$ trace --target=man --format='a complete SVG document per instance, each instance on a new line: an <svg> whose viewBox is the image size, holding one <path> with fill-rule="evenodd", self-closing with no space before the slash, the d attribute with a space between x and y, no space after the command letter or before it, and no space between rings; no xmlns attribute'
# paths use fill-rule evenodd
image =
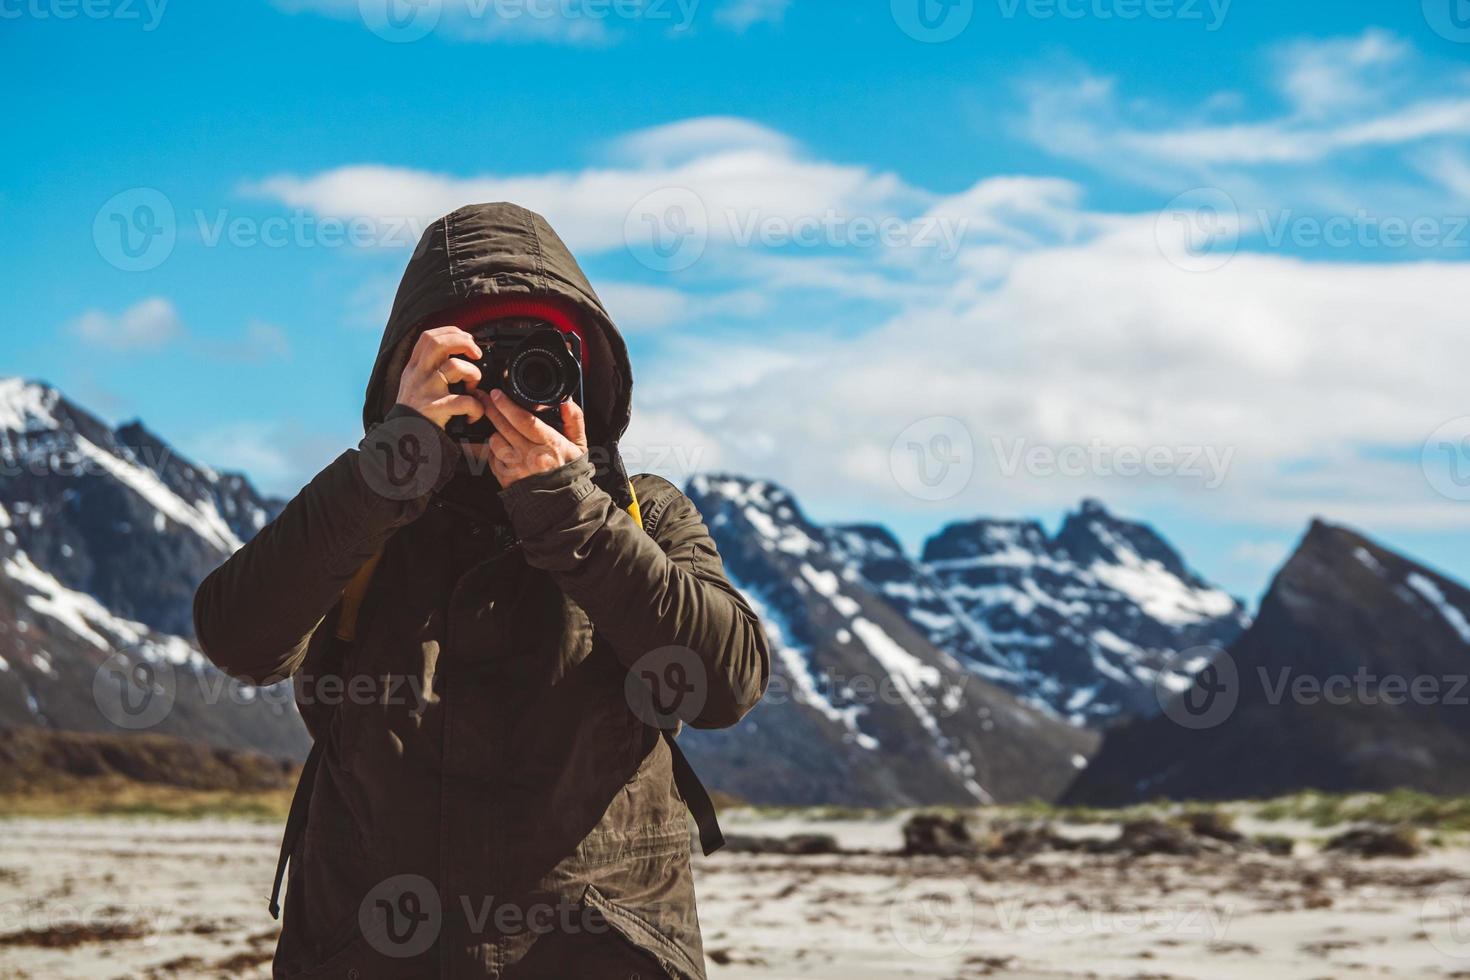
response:
<svg viewBox="0 0 1470 980"><path fill-rule="evenodd" d="M769 647L754 613L727 580L713 542L691 502L660 478L626 476L616 447L629 419L631 377L625 345L569 251L541 217L511 204L462 207L425 232L400 285L366 394L364 441L314 477L274 522L202 583L195 601L196 632L207 655L229 674L260 686L293 677L301 713L316 742L285 836L291 871L274 976L374 980L397 978L704 978L703 957L689 861L688 800L708 848L719 841L707 800L670 735L675 719L709 729L734 725L763 695L769 672ZM501 324L554 327L583 363L582 403L568 399L549 422L494 388L474 362L487 353L476 339ZM496 429L489 443L456 442L445 430L486 420Z"/></svg>

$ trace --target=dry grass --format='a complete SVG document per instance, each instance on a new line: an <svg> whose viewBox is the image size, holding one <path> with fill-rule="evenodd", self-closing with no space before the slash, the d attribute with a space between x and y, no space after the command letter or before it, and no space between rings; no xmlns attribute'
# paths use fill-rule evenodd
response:
<svg viewBox="0 0 1470 980"><path fill-rule="evenodd" d="M223 750L167 736L94 734L20 728L0 730L0 817L117 816L153 816L179 818L226 817L279 821L285 818L299 769L289 763L251 753Z"/></svg>
<svg viewBox="0 0 1470 980"><path fill-rule="evenodd" d="M284 789L249 792L183 789L175 787L133 783L122 779L104 779L59 786L43 790L0 792L0 818L25 817L149 816L176 819L223 817L279 822L284 820L289 808L292 791Z"/></svg>

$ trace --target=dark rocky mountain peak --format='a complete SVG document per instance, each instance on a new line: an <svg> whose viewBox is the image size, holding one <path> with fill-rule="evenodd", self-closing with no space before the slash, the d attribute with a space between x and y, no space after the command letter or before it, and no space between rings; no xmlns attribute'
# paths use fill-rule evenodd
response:
<svg viewBox="0 0 1470 980"><path fill-rule="evenodd" d="M1070 796L1077 802L1113 804L1155 797L1214 799L1269 796L1311 788L1333 792L1382 791L1402 787L1457 794L1470 791L1470 771L1458 763L1470 749L1470 590L1352 530L1316 520L1272 582L1253 625L1159 716L1109 733L1096 764L1080 777Z"/></svg>

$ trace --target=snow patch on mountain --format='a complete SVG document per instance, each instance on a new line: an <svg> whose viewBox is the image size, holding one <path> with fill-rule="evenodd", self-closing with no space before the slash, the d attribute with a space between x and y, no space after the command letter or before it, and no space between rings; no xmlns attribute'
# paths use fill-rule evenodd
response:
<svg viewBox="0 0 1470 980"><path fill-rule="evenodd" d="M982 803L994 802L993 798L976 779L976 769L967 752L956 751L930 708L934 704L951 713L961 707L963 693L958 687L945 685L943 677L937 668L920 660L895 641L878 625L858 615L851 622L852 631L885 670L903 702L915 716L923 729L933 738L947 765L961 780L967 791Z"/></svg>
<svg viewBox="0 0 1470 980"><path fill-rule="evenodd" d="M773 654L792 685L791 695L797 702L812 708L831 721L843 726L851 735L856 745L869 750L880 749L881 743L861 730L858 720L866 708L860 704L839 708L822 693L824 687L810 661L811 649L793 642L790 626L783 615L765 604L753 590L741 586L732 580L761 621L771 645Z"/></svg>
<svg viewBox="0 0 1470 980"><path fill-rule="evenodd" d="M1465 643L1470 644L1470 621L1462 611L1450 603L1441 588L1425 575L1416 572L1411 574L1406 578L1407 585L1426 600L1458 634Z"/></svg>
<svg viewBox="0 0 1470 980"><path fill-rule="evenodd" d="M24 551L16 551L0 559L0 571L29 590L25 600L31 609L59 623L84 640L105 651L119 644L137 644L143 637L147 628L117 618L93 597L66 588L51 575L36 566Z"/></svg>
<svg viewBox="0 0 1470 980"><path fill-rule="evenodd" d="M145 625L116 615L91 595L67 588L54 577L37 566L28 554L16 548L0 559L0 572L22 588L26 605L37 614L45 617L87 643L106 653L121 651L139 656L151 662L166 661L174 665L203 669L208 662L190 642L180 637L153 632ZM32 664L43 673L54 676L47 651L38 650L32 653Z"/></svg>
<svg viewBox="0 0 1470 980"><path fill-rule="evenodd" d="M60 395L54 389L18 378L2 378L0 382L0 429L24 432L53 429L60 426L54 413Z"/></svg>
<svg viewBox="0 0 1470 980"><path fill-rule="evenodd" d="M191 505L170 489L153 471L120 458L100 448L85 438L77 437L76 446L82 454L102 467L155 508L157 515L174 521L189 528L220 550L232 553L244 545L224 520L212 500L203 498ZM155 521L154 528L161 533L164 529Z"/></svg>
<svg viewBox="0 0 1470 980"><path fill-rule="evenodd" d="M868 572L894 579L880 590L937 644L953 651L976 673L1002 684L1032 704L1043 704L1077 724L1108 724L1121 717L1157 712L1156 687L1186 687L1191 678L1180 662L1192 648L1229 642L1247 623L1241 603L1191 572L1172 548L1150 528L1114 517L1099 502L1088 500L1051 537L1035 521L981 520L952 524L927 541L917 571L895 562ZM949 608L909 600L901 584L916 578L927 571ZM956 623L965 623L971 641L961 635Z"/></svg>
<svg viewBox="0 0 1470 980"><path fill-rule="evenodd" d="M1160 562L1143 559L1127 546L1121 546L1114 553L1118 563L1094 562L1088 569L1098 580L1133 600L1150 617L1165 624L1180 626L1193 624L1231 614L1237 606L1236 600L1223 590L1193 587L1169 571Z"/></svg>

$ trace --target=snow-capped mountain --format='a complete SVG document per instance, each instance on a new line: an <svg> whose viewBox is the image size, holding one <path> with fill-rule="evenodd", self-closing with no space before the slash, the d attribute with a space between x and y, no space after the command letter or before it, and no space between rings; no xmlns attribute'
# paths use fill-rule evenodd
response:
<svg viewBox="0 0 1470 980"><path fill-rule="evenodd" d="M875 529L829 532L808 522L789 493L771 483L728 476L695 477L688 490L710 528L732 579L758 610L771 638L774 654L772 691L735 732L687 732L687 749L715 785L750 799L788 803L902 804L1052 798L1073 779L1095 742L1095 736L1024 703L965 666L958 655L936 645L862 576L851 555L862 541L885 542L884 533Z"/></svg>
<svg viewBox="0 0 1470 980"><path fill-rule="evenodd" d="M1176 551L1148 526L1115 517L1096 501L1088 500L1050 537L1037 522L984 520L949 525L925 543L920 562L907 568L891 557L875 564L861 550L853 556L861 571L939 645L955 651L976 672L1079 724L1103 727L1122 719L1150 716L1158 711L1157 687L1185 688L1198 668L1199 648L1229 644L1249 622L1242 604L1189 569Z"/></svg>
<svg viewBox="0 0 1470 980"><path fill-rule="evenodd" d="M1470 792L1470 770L1460 763L1470 752L1470 590L1347 529L1316 521L1267 591L1254 624L1158 716L1108 732L1102 751L1068 796L1077 803L1115 805L1156 798L1197 799L1261 798L1313 788L1331 792L1384 791L1404 787L1457 796Z"/></svg>
<svg viewBox="0 0 1470 980"><path fill-rule="evenodd" d="M282 504L263 498L238 474L221 475L187 460L136 422L114 429L64 398L55 388L16 379L0 380L0 502L10 514L17 544L67 587L93 595L112 611L176 635L188 635L192 630L191 603L196 583L273 517Z"/></svg>
<svg viewBox="0 0 1470 980"><path fill-rule="evenodd" d="M191 603L199 580L279 512L279 503L261 497L242 476L216 474L181 457L136 423L113 429L48 386L16 379L0 379L0 724L41 726L84 731L146 730L195 737L225 747L249 747L284 756L303 754L307 743L286 688L262 693L239 688L212 667L192 644Z"/></svg>
<svg viewBox="0 0 1470 980"><path fill-rule="evenodd" d="M951 524L926 541L920 561L909 557L886 529L873 525L838 526L824 532L843 564L899 610L939 648L949 651L978 675L1071 722L1100 728L1130 717L1146 717L1158 712L1157 686L1186 687L1199 666L1199 647L1229 643L1249 621L1240 602L1191 573L1175 550L1147 526L1118 519L1095 501L1085 501L1053 538L1033 521L980 520Z"/></svg>
<svg viewBox="0 0 1470 980"><path fill-rule="evenodd" d="M1196 578L1155 534L1088 505L1051 540L1035 525L981 522L945 528L915 561L881 526L819 527L807 520L789 494L772 484L733 477L703 477L688 488L708 520L732 574L763 615L777 650L772 695L736 733L689 733L689 748L713 786L763 802L900 804L1055 797L1069 784L1097 741L1081 724L1148 710L1157 671L1185 672L1176 650L1231 635L1241 620L1238 604ZM114 703L120 695L140 713L161 693L171 709L146 729L195 737L223 746L300 756L307 740L284 689L258 694L237 688L210 666L192 644L191 599L198 581L278 513L281 503L261 497L243 477L194 464L135 422L114 429L45 385L3 379L0 391L0 722L92 731L138 728Z"/></svg>

